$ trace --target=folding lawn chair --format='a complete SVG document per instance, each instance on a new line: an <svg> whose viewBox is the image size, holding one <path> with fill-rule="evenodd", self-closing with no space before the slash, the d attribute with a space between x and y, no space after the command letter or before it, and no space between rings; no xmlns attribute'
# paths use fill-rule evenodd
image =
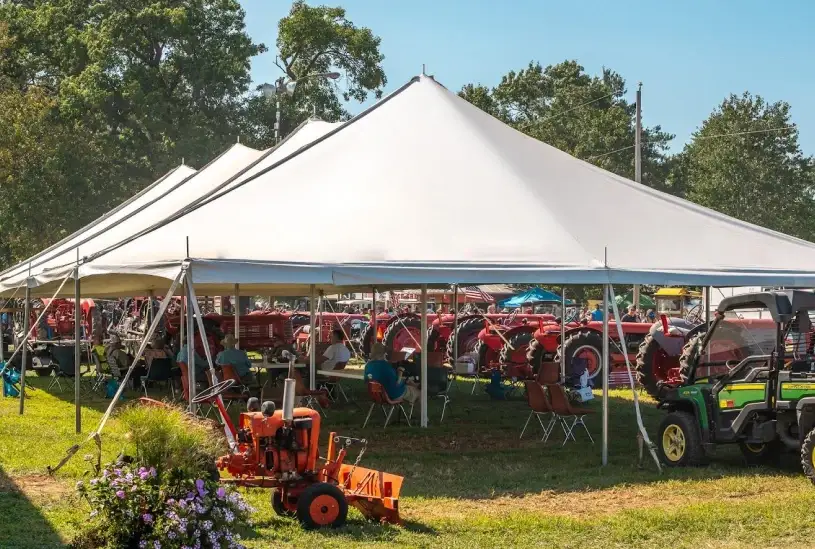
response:
<svg viewBox="0 0 815 549"><path fill-rule="evenodd" d="M50 390L55 384L59 389L61 393L63 390L61 380L71 381L71 385L77 382L81 383L81 379L75 380L75 365L74 346L54 346L51 350L51 354L57 365L56 369L52 370L52 378L46 390ZM87 372L87 368L84 369L80 368L80 376Z"/></svg>
<svg viewBox="0 0 815 549"><path fill-rule="evenodd" d="M404 401L401 397L397 399L393 400L389 398L384 388L380 383L373 381L366 381L366 385L368 393L372 399L372 403L362 428L365 428L369 420L375 406L379 405L385 416L385 421L384 428L386 428L389 422L394 410L398 407L410 427L410 416L412 416L413 406L411 403L411 412L409 417L403 406Z"/></svg>
<svg viewBox="0 0 815 549"><path fill-rule="evenodd" d="M581 425L586 432L593 445L594 443L593 438L584 422L585 415L593 414L594 410L572 406L570 402L563 386L558 384L549 384L547 387L552 408L560 423L565 435L563 446L570 440L576 441L573 432L577 425ZM572 419L571 424L566 420Z"/></svg>
<svg viewBox="0 0 815 549"><path fill-rule="evenodd" d="M443 406L440 418L440 423L443 422L446 410L451 401L449 394L454 376L452 370L446 367L440 365L438 366L428 367L428 396L434 398L440 398L443 402Z"/></svg>
<svg viewBox="0 0 815 549"><path fill-rule="evenodd" d="M147 372L147 375L141 378L141 384L146 397L148 396L147 387L148 382L157 383L163 383L170 388L171 398L176 398L172 381L173 377L172 372L172 360L168 357L163 358L154 358L151 362Z"/></svg>
<svg viewBox="0 0 815 549"><path fill-rule="evenodd" d="M233 384L228 390L221 394L222 398L225 402L225 408L228 410L233 401L237 401L246 403L251 395L250 387L244 384L241 380L233 365L226 364L221 366L223 379L219 381L234 380Z"/></svg>
<svg viewBox="0 0 815 549"><path fill-rule="evenodd" d="M190 391L188 371L188 367L186 363L178 362L178 365L181 372L182 392L182 399L189 404L190 400ZM207 418L213 411L215 407L214 403L218 397L214 397L198 403L201 404L208 404L209 406L204 414L202 414L202 417ZM204 407L199 406L199 414ZM197 389L193 392L197 394Z"/></svg>
<svg viewBox="0 0 815 549"><path fill-rule="evenodd" d="M555 414L542 386L535 381L528 381L525 384L527 400L531 410L519 438L522 438L532 417L535 416L543 430L543 436L541 440L546 443L557 421L558 416ZM542 417L550 413L550 421L545 425Z"/></svg>
<svg viewBox="0 0 815 549"><path fill-rule="evenodd" d="M350 401L338 377L329 377L325 382L321 383L320 388L325 390L329 399L334 402L338 401L341 394L347 404ZM339 371L344 370L347 365L347 362L338 362L333 369L335 371Z"/></svg>

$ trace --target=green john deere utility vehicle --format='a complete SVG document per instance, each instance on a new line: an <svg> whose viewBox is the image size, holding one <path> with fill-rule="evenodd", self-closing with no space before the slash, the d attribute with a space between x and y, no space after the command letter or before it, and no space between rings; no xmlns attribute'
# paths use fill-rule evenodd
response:
<svg viewBox="0 0 815 549"><path fill-rule="evenodd" d="M785 449L800 452L804 474L815 484L815 334L812 320L815 316L815 293L801 290L786 290L734 296L721 301L710 330L687 343L680 360L681 385L668 391L659 407L669 412L661 424L657 440L662 461L669 466L697 465L704 462L709 451L719 444L738 444L747 462L753 464L772 462ZM749 319L738 313L749 310Z"/></svg>

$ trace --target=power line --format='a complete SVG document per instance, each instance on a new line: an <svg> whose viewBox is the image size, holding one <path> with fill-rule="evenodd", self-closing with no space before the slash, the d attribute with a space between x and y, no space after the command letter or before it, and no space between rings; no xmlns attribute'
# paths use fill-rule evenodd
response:
<svg viewBox="0 0 815 549"><path fill-rule="evenodd" d="M526 128L531 125L540 123L557 118L569 112L615 95L618 92L612 92L601 97L596 98L580 104L576 106L543 118L529 121L519 126L518 129Z"/></svg>
<svg viewBox="0 0 815 549"><path fill-rule="evenodd" d="M707 136L699 136L695 139L708 139L743 135L787 130L795 128L795 124L790 126L775 128L737 132L725 134L719 134ZM627 146L605 153L587 158L586 161L590 161L617 153L623 151L634 148L636 144ZM658 143L658 141L645 141L644 144L654 143Z"/></svg>

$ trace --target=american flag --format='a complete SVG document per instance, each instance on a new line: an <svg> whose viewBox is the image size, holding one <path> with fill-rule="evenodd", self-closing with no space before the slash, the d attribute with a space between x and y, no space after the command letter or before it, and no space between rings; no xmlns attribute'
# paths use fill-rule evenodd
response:
<svg viewBox="0 0 815 549"><path fill-rule="evenodd" d="M399 305L400 300L399 299L398 295L396 292L390 291L389 293L388 291L389 298L389 302L390 302L392 307L397 308Z"/></svg>
<svg viewBox="0 0 815 549"><path fill-rule="evenodd" d="M489 294L480 289L478 286L465 286L461 288L466 298L470 299L477 302L484 302L491 303L496 300Z"/></svg>

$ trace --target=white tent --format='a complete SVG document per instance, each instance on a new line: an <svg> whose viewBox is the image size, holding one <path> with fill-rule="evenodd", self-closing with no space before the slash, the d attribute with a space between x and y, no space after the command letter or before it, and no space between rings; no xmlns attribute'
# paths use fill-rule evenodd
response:
<svg viewBox="0 0 815 549"><path fill-rule="evenodd" d="M61 278L76 265L77 256L86 261L95 254L159 223L169 216L192 206L209 195L226 188L241 176L286 156L339 125L320 121L309 121L301 126L276 148L263 152L236 144L197 172L186 166L178 168L121 206L50 249L10 269L0 277L0 288L8 295L29 277L38 288L32 294L50 296L53 292L45 283L57 276ZM98 297L132 295L129 275L117 273L98 284L86 287L86 294ZM215 230L231 233L231 225L236 216L255 215L261 205L260 215L265 215L261 204L249 202L237 207L219 210L210 222ZM166 290L166 277L174 278L178 266L168 269L158 266L139 280L139 295L153 289ZM175 253L182 257L186 256L186 241L161 243L161 248L177 245ZM133 261L142 264L142 259L134 256ZM144 258L151 261L150 252Z"/></svg>

